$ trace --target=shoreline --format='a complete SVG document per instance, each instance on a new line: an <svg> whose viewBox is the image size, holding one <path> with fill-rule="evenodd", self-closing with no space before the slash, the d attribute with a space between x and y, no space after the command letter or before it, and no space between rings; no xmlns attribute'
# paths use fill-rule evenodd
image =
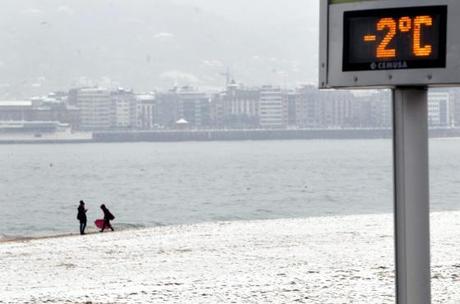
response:
<svg viewBox="0 0 460 304"><path fill-rule="evenodd" d="M0 245L6 243L22 243L34 241L44 240L55 239L63 238L80 237L84 237L77 233L68 233L64 234L49 235L37 236L25 236L11 237L7 236L3 238L0 238ZM91 235L99 233L95 231L91 232L85 233L85 235Z"/></svg>
<svg viewBox="0 0 460 304"><path fill-rule="evenodd" d="M142 226L137 227L131 226L126 228L119 227L114 231L108 231L101 233L98 229L91 227L85 231L85 235L80 235L79 232L65 232L54 234L39 235L25 236L11 236L5 235L2 237L0 237L0 245L7 243L24 243L36 241L48 240L68 238L84 237L88 236L92 236L101 234L110 234L128 231L134 231L146 229L151 229L157 227L163 227L159 226L147 227Z"/></svg>
<svg viewBox="0 0 460 304"><path fill-rule="evenodd" d="M117 228L116 224L114 224L115 231L108 231L103 233L99 232L97 228L90 227L83 236L76 232L67 232L46 235L26 236L11 236L5 235L2 239L0 236L0 245L8 243L25 243L37 241L48 240L72 238L100 235L111 234L115 234L123 232L127 232L148 231L161 228L163 227L173 229L188 227L193 227L211 225L227 225L237 223L262 223L272 221L290 221L321 220L329 218L332 219L347 219L353 217L364 217L393 216L393 213L383 212L381 213L344 214L314 216L287 218L257 219L239 220L207 221L192 223L149 226L131 226L124 228L122 226ZM460 214L460 210L454 210L431 211L430 214L431 217L441 214L458 213Z"/></svg>

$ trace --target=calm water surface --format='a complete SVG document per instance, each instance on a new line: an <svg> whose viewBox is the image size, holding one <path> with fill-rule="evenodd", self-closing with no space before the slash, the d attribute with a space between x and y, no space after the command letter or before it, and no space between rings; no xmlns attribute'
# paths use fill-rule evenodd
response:
<svg viewBox="0 0 460 304"><path fill-rule="evenodd" d="M298 141L175 143L82 144L42 145L0 145L0 235L8 236L52 234L76 231L76 210L79 199L87 201L89 222L101 216L99 205L105 202L117 217L115 223L118 227L182 224L209 221L305 217L338 214L379 213L392 211L392 173L391 140L324 141ZM460 209L460 139L431 140L431 186L432 206L434 210Z"/></svg>

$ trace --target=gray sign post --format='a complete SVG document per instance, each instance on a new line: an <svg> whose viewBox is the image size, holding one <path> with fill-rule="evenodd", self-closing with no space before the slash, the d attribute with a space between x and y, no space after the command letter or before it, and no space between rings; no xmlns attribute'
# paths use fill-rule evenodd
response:
<svg viewBox="0 0 460 304"><path fill-rule="evenodd" d="M460 25L460 0L320 0L319 87L323 89L344 89L391 88L393 93L394 200L395 222L396 298L398 304L431 304L429 192L428 137L428 104L427 91L429 87L444 86L460 86L460 35L456 30Z"/></svg>
<svg viewBox="0 0 460 304"><path fill-rule="evenodd" d="M431 304L430 275L430 240L429 217L429 182L428 151L428 114L427 88L423 87L417 88L399 88L393 89L393 105L394 177L395 227L396 269L396 295L398 304Z"/></svg>

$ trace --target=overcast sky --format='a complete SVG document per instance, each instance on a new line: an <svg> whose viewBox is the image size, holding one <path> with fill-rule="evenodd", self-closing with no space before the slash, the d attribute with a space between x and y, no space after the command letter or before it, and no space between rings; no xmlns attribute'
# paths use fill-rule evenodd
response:
<svg viewBox="0 0 460 304"><path fill-rule="evenodd" d="M0 12L0 92L2 99L44 94L49 91L87 85L117 86L130 87L138 91L169 88L174 85L192 85L205 88L224 86L225 80L221 74L229 68L236 81L250 85L273 84L291 86L301 83L315 83L317 74L318 0L129 0L3 0Z"/></svg>

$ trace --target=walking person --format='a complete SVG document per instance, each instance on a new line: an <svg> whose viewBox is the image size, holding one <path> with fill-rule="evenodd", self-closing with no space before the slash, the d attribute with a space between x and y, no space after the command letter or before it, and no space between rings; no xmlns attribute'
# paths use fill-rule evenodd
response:
<svg viewBox="0 0 460 304"><path fill-rule="evenodd" d="M87 223L87 214L86 216L87 209L85 209L85 204L83 200L81 200L79 205L78 210L77 219L79 220L80 224L80 234L83 235L85 234L85 231Z"/></svg>
<svg viewBox="0 0 460 304"><path fill-rule="evenodd" d="M104 214L104 223L102 228L100 232L104 232L105 228L110 228L113 232L114 230L110 222L110 221L115 219L114 215L111 213L105 205L106 204L102 204L100 207L102 210Z"/></svg>

